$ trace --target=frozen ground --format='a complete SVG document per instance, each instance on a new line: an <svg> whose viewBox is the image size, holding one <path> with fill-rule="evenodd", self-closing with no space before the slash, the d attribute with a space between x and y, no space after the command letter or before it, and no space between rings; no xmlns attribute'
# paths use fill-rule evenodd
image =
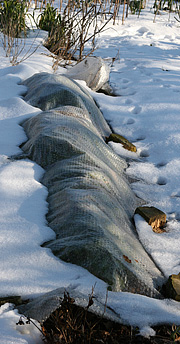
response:
<svg viewBox="0 0 180 344"><path fill-rule="evenodd" d="M179 55L180 33L179 23L164 13L156 18L156 23L153 23L154 16L149 3L146 8L139 17L130 15L123 26L120 22L106 30L98 40L98 47L94 54L105 58L108 64L112 65L112 59L116 58L111 68L110 81L118 97L110 97L92 92L101 109L115 131L126 137L137 146L137 153L128 153L118 144L111 144L117 153L129 159L129 166L126 172L135 182L131 184L135 193L145 200L146 204L155 206L167 213L166 233L160 234L153 233L150 227L137 215L135 220L140 240L162 270L166 276L180 272L180 188L179 184L180 166L179 146L180 142L180 126L179 122L180 106L179 98L180 90L180 59ZM14 161L10 157L21 152L19 146L26 138L20 123L25 119L41 111L25 103L22 98L25 88L18 83L37 72L52 72L52 60L45 49L41 47L28 59L17 66L12 67L1 46L0 51L1 60L0 69L0 216L0 296L13 295L20 295L24 297L33 297L62 286L73 285L87 293L91 292L91 287L96 283L96 293L106 296L106 284L93 276L82 268L60 261L47 249L39 247L43 242L53 237L54 233L47 225L45 218L47 207L46 201L47 191L39 182L43 172L42 168L27 160ZM180 324L180 304L171 300L156 300L143 296L125 293L110 293L108 297L108 304L118 312L124 321L134 326L139 326L141 333L154 335L151 326L159 323ZM1 344L28 344L41 343L40 333L30 325L20 327L16 325L20 317L10 304L0 307L0 322ZM63 69L59 68L58 73L64 73ZM39 43L39 37L35 44ZM31 42L29 38L27 45Z"/></svg>

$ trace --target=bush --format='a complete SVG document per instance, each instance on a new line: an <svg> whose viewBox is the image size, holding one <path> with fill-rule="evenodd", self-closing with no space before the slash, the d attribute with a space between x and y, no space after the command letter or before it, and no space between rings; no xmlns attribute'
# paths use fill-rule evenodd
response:
<svg viewBox="0 0 180 344"><path fill-rule="evenodd" d="M46 7L40 16L39 24L39 28L48 31L48 38L44 45L57 56L56 62L61 59L70 61L75 58L79 61L93 52L95 48L95 37L103 30L106 25L114 16L114 12L111 13L110 10L105 10L101 2L97 3L91 2L88 0L68 0L67 5L63 9L61 15L48 3ZM91 41L92 45L88 52L84 53L85 46L88 41ZM92 30L90 35L90 26Z"/></svg>
<svg viewBox="0 0 180 344"><path fill-rule="evenodd" d="M57 13L57 9L56 9L48 3L46 7L42 13L40 14L40 18L38 26L39 28L48 32L48 39L45 44L48 49L53 52L54 48L57 44L57 43L62 41L65 32L64 27L63 21L61 19L61 15Z"/></svg>
<svg viewBox="0 0 180 344"><path fill-rule="evenodd" d="M3 34L3 47L6 52L6 56L12 56L11 61L12 64L16 64L17 60L17 56L22 49L22 38L19 42L20 35L26 36L26 25L25 20L27 9L25 0L21 1L15 0L6 0L0 2L0 29Z"/></svg>
<svg viewBox="0 0 180 344"><path fill-rule="evenodd" d="M22 31L26 34L26 26L25 22L26 10L26 2L25 0L21 1L15 0L4 0L6 1L1 1L0 12L0 28L4 35L17 38L18 37L19 37Z"/></svg>
<svg viewBox="0 0 180 344"><path fill-rule="evenodd" d="M46 7L40 16L39 25L38 25L40 29L47 31L48 31L50 37L50 34L53 28L60 23L61 19L61 16L57 14L57 9L56 9L48 3Z"/></svg>
<svg viewBox="0 0 180 344"><path fill-rule="evenodd" d="M133 0L132 2L131 0L129 6L132 14L135 14L140 13L140 12L143 7L141 1L142 0L138 1L140 0Z"/></svg>

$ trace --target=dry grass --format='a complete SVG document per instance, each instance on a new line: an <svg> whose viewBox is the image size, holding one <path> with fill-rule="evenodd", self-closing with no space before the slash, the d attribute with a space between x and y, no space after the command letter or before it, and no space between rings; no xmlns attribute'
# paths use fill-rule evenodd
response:
<svg viewBox="0 0 180 344"><path fill-rule="evenodd" d="M150 343L154 344L173 343L172 336L172 327L163 326L155 328L157 335L149 339L138 335L138 329L133 329L129 326L121 325L109 320L104 317L100 317L90 312L90 308L93 303L93 293L89 298L89 302L86 308L75 305L75 300L70 297L68 293L65 293L61 305L42 325L42 329L44 336L44 342L47 344L55 344L59 343L64 344L93 344L97 343L112 344L134 344L132 343L141 344L146 344Z"/></svg>

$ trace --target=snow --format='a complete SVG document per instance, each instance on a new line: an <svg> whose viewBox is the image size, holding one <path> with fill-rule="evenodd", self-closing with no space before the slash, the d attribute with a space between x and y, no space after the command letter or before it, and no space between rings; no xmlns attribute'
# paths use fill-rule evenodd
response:
<svg viewBox="0 0 180 344"><path fill-rule="evenodd" d="M35 327L38 326L39 328L39 323L35 322L36 326L32 324L16 325L19 321L20 317L16 309L13 309L13 305L6 303L5 305L1 306L0 311L0 326L1 340L1 344L17 344L15 343L24 344L39 344L43 343L43 342L39 336L39 332L41 332ZM26 322L26 320L22 322Z"/></svg>
<svg viewBox="0 0 180 344"><path fill-rule="evenodd" d="M111 53L115 56L118 46L119 50L120 60L115 61L111 70L111 82L118 96L114 98L93 94L105 116L115 131L129 139L137 148L137 153L126 152L120 144L110 143L114 150L119 154L127 157L129 161L129 166L126 173L134 181L131 185L135 193L145 201L146 205L157 207L167 214L166 232L159 235L152 232L150 227L137 215L135 219L136 226L141 242L167 277L173 273L177 274L180 270L180 265L178 241L180 234L180 201L179 184L180 166L179 151L180 135L179 116L180 108L179 99L180 85L179 81L180 71L179 44L180 44L179 25L174 19L173 14L171 20L163 13L155 18L157 23L153 23L153 15L147 7L138 20L133 20L132 15L121 29L120 38L113 32L113 38L110 42ZM107 35L101 41L101 46L98 52L101 56L107 58Z"/></svg>
<svg viewBox="0 0 180 344"><path fill-rule="evenodd" d="M124 25L117 21L116 25L109 24L108 29L101 33L94 55L103 57L111 68L110 81L117 96L112 97L90 91L114 131L130 140L137 148L137 153L128 152L118 143L109 143L118 154L127 158L129 166L126 172L133 182L131 186L135 193L144 200L145 204L157 207L167 214L166 232L161 234L153 233L151 227L138 215L134 216L139 237L143 245L166 276L180 272L180 190L179 182L180 168L179 146L180 140L179 114L180 110L179 96L180 90L180 64L179 49L180 39L179 24L172 15L161 12L155 23L150 1L139 17L130 14ZM51 251L40 246L44 242L54 237L54 232L49 228L45 217L48 207L46 200L48 191L40 182L44 170L29 159L16 160L11 156L22 153L19 145L27 139L20 123L27 118L35 115L41 111L25 103L22 96L27 89L19 83L35 73L44 71L53 72L52 68L53 60L46 49L40 45L43 36L34 34L26 42L24 50L19 58L24 57L29 48L34 49L32 55L16 66L11 65L2 47L0 47L1 64L0 69L0 229L0 241L1 245L0 256L1 267L0 278L0 296L20 295L24 298L32 298L57 288L72 285L83 292L90 293L92 286L96 284L95 292L105 298L107 285L82 268L62 262L54 256ZM172 299L158 300L139 295L109 292L108 303L121 317L125 323L139 327L140 334L148 337L155 334L151 326L158 324L180 324L180 304ZM41 334L33 325L16 326L20 316L12 304L6 304L0 307L0 322L1 344L42 343ZM63 68L59 67L56 73L66 73Z"/></svg>

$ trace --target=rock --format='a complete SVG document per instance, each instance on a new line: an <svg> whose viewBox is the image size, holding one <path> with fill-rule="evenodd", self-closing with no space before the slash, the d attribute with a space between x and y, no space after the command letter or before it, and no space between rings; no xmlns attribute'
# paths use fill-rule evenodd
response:
<svg viewBox="0 0 180 344"><path fill-rule="evenodd" d="M93 91L97 91L102 88L102 87L109 79L110 68L108 66L103 60L101 57L88 57L67 71L66 76L72 78L72 79L83 80L86 82L87 86L93 90Z"/></svg>
<svg viewBox="0 0 180 344"><path fill-rule="evenodd" d="M136 145L134 145L125 138L124 137L120 135L115 133L111 133L109 137L107 138L106 139L107 144L108 142L113 141L111 142L121 143L125 149L130 150L128 151L136 152L137 150L135 146Z"/></svg>
<svg viewBox="0 0 180 344"><path fill-rule="evenodd" d="M176 275L174 274L173 274L170 276L169 276L168 280L164 286L163 284L163 293L166 297L171 298L177 301L180 301L180 273Z"/></svg>
<svg viewBox="0 0 180 344"><path fill-rule="evenodd" d="M160 210L154 207L142 206L144 207L138 207L135 212L135 214L138 214L143 217L146 221L153 229L153 231L160 233L164 231L164 230L160 228L163 227L165 225L166 221L166 214Z"/></svg>

